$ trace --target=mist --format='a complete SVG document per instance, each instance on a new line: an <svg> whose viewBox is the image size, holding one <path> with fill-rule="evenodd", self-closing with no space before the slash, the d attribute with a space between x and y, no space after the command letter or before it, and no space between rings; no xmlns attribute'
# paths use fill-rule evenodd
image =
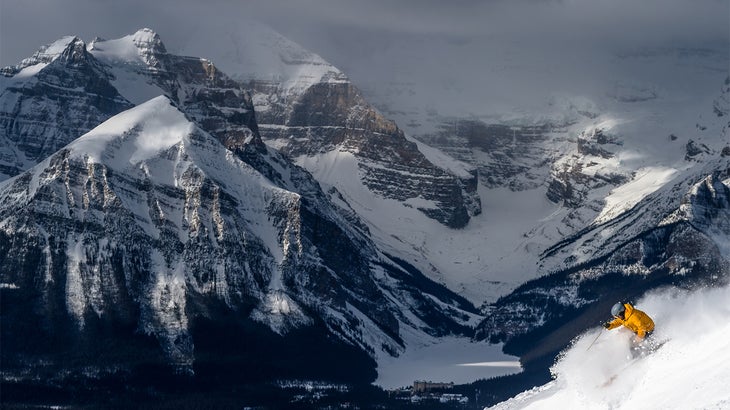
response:
<svg viewBox="0 0 730 410"><path fill-rule="evenodd" d="M616 78L625 78L626 64L616 64L617 58L660 50L692 50L705 53L701 64L709 70L727 72L730 51L730 2L719 0L630 1L548 0L489 1L461 0L447 3L433 0L366 1L308 0L293 2L281 0L222 1L163 0L153 2L138 0L117 1L105 0L3 0L0 4L0 66L12 65L29 56L40 46L65 35L74 34L88 41L95 37L116 38L148 26L158 32L170 51L182 50L193 33L202 33L221 24L245 24L251 20L264 23L340 68L376 103L414 110L434 108L446 115L479 115L491 110L523 108L529 111L532 103L541 104L558 94L589 95L604 92ZM644 67L631 74L640 82L653 76L654 67Z"/></svg>

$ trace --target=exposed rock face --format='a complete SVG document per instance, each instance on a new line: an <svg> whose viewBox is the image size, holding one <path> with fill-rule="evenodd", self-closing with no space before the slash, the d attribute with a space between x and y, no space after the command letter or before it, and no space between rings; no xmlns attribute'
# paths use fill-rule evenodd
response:
<svg viewBox="0 0 730 410"><path fill-rule="evenodd" d="M725 80L721 91L721 95L714 101L713 106L713 111L717 117L724 117L730 115L730 75Z"/></svg>
<svg viewBox="0 0 730 410"><path fill-rule="evenodd" d="M138 83L150 83L157 88L152 93L164 94L178 105L207 131L213 134L229 149L240 149L251 143L259 152L263 152L263 145L259 136L253 107L250 96L240 85L218 70L209 60L193 57L185 57L169 54L157 34L148 29L143 29L132 35L121 39L108 41L97 39L90 46L91 53L106 64L110 65L118 73L124 73L126 78ZM136 50L136 55L126 60L121 60L115 51L123 46ZM129 95L129 99L135 99L134 89L116 81L121 93Z"/></svg>
<svg viewBox="0 0 730 410"><path fill-rule="evenodd" d="M401 130L391 121L387 120L365 101L358 90L340 74L333 74L336 80L316 83L301 91L293 92L273 83L253 81L248 84L254 91L254 100L259 117L262 136L268 143L294 158L313 157L336 150L352 153L358 160L358 167L362 172L361 180L372 192L380 196L401 201L420 197L437 205L431 208L419 208L428 216L450 227L458 228L466 225L470 217L481 212L479 199L476 193L476 175L460 178L433 164L419 151L415 143L408 141Z"/></svg>
<svg viewBox="0 0 730 410"><path fill-rule="evenodd" d="M536 188L544 183L544 169L549 166L551 157L555 152L545 148L548 145L554 145L553 150L559 149L559 145L548 133L561 130L562 126L549 124L525 126L510 126L502 124L490 124L477 120L454 119L442 122L439 132L418 137L418 138L460 160L477 167L481 183L490 188L503 187L518 191Z"/></svg>
<svg viewBox="0 0 730 410"><path fill-rule="evenodd" d="M439 132L430 135L418 136L421 140L448 153L454 157L477 167L481 183L490 188L504 187L514 191L530 190L546 186L547 199L574 209L586 205L586 199L592 191L600 188L618 186L629 181L632 177L631 173L601 169L597 161L604 161L614 157L614 153L622 144L618 137L610 135L599 128L584 131L575 139L570 138L565 128L572 124L550 124L523 126L510 126L503 124L490 124L477 120L453 119L442 124ZM601 204L589 204L598 212Z"/></svg>
<svg viewBox="0 0 730 410"><path fill-rule="evenodd" d="M679 221L689 222L695 228L711 235L715 233L727 236L730 232L730 170L726 168L725 170L716 172L706 177L701 181L693 186L691 190L683 197L679 209L669 217L665 223L671 223Z"/></svg>
<svg viewBox="0 0 730 410"><path fill-rule="evenodd" d="M594 129L591 136L581 135L578 139L578 153L584 155L589 155L606 159L611 158L615 155L609 150L604 148L607 144L621 145L617 138L607 135L600 129Z"/></svg>
<svg viewBox="0 0 730 410"><path fill-rule="evenodd" d="M0 180L14 176L40 161L110 117L133 106L110 83L111 77L95 59L87 52L85 43L75 37L66 37L43 48L17 66L3 68L0 79Z"/></svg>
<svg viewBox="0 0 730 410"><path fill-rule="evenodd" d="M565 156L553 164L551 171L551 176L546 195L552 202L561 203L570 208L577 208L584 205L587 198L592 191L606 186L615 187L626 183L632 178L631 174L624 171L608 172L601 170L597 171L591 170L600 164L595 160L606 160L614 157L614 151L622 145L618 137L607 135L602 129L594 129L589 134L583 133L578 137L576 155Z"/></svg>
<svg viewBox="0 0 730 410"><path fill-rule="evenodd" d="M190 314L204 314L186 306L192 296L217 299L244 315L253 314L265 321L280 320L280 331L312 320L302 311L303 306L325 310L348 303L365 311L372 310L386 334L398 335L398 320L384 307L366 261L373 251L362 239L346 234L335 222L301 210L299 195L266 185L266 180L239 160L227 159L223 148L190 125L191 135L174 136L181 141L161 151L160 156L136 163L130 168L117 166L130 142L142 143L151 122L175 109L154 100L134 110L150 110L156 118L134 125L103 148L101 164L87 148L88 136L12 182L2 194L3 243L10 243L2 273L3 283L16 283L24 293L34 288L40 300L48 300L56 292L65 293L66 310L81 330L90 314L102 320L124 312L140 312L138 327L159 339L166 354L177 364L192 366L194 344L188 333ZM346 266L326 253L329 240L334 240L351 262ZM42 255L35 270L22 269L22 261L30 254ZM269 220L276 247L266 242L260 223ZM310 233L315 226L329 227L326 240ZM241 179L224 186L221 177L235 176ZM349 296L359 294L357 302ZM180 112L178 121L185 121Z"/></svg>
<svg viewBox="0 0 730 410"><path fill-rule="evenodd" d="M703 154L712 154L712 150L706 145L695 141L690 139L686 145L686 151L685 160L689 161L698 159L696 158Z"/></svg>

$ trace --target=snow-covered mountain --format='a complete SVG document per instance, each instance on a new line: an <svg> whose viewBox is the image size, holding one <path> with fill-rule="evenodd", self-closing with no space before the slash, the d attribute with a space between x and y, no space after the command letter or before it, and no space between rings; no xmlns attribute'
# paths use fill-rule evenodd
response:
<svg viewBox="0 0 730 410"><path fill-rule="evenodd" d="M422 213L447 227L462 228L481 211L478 195L475 171L469 166L450 160L451 166L444 167L442 162L421 152L415 142L408 139L395 123L387 119L366 101L361 93L343 73L320 57L262 25L249 24L241 26L220 26L211 34L207 28L204 36L194 36L184 48L185 53L205 53L234 77L242 80L251 91L261 134L266 143L292 157L297 163L310 171L324 186L337 188L372 228L378 229L382 224L380 218L387 217L390 224L402 225L404 221L393 213L393 208L406 215ZM212 35L221 40L214 49L195 41ZM268 62L268 67L247 64L246 60ZM360 202L365 194L370 204Z"/></svg>
<svg viewBox="0 0 730 410"><path fill-rule="evenodd" d="M489 408L494 410L575 408L590 409L631 409L639 407L650 409L720 409L730 407L730 393L727 388L727 382L730 378L730 343L727 336L730 331L730 292L728 287L693 291L665 290L652 292L638 302L638 306L654 315L657 329L653 340L663 344L658 350L635 360L630 351L632 334L625 330L607 331L593 329L577 338L552 367L553 381L520 394L513 398Z"/></svg>
<svg viewBox="0 0 730 410"><path fill-rule="evenodd" d="M489 59L479 61L484 68L477 74L472 66L460 66L455 58L434 69L413 72L412 67L434 58L429 41L416 41L391 47L381 58L403 56L387 67L396 66L396 73L384 77L403 81L383 85L366 81L365 96L388 116L396 120L407 134L477 169L482 212L463 230L441 234L439 240L422 241L417 234L400 236L412 247L413 263L428 271L429 264L437 268L449 285L477 303L491 303L528 280L571 266L556 255L546 255L548 249L595 223L604 222L621 214L661 187L685 177L684 171L730 149L727 115L727 48L707 46L692 48L643 48L616 50L592 50L576 65L570 60L548 59L552 66L546 67L524 55L528 52L498 44L486 43L477 48L475 42L446 50L489 50ZM575 73L591 77L587 83L580 77L563 85L565 73ZM444 83L423 80L422 73L439 72ZM458 80L450 77L463 72L474 74ZM591 253L575 255L578 260L591 259ZM501 99L488 92L497 88ZM374 78L361 72L361 78Z"/></svg>
<svg viewBox="0 0 730 410"><path fill-rule="evenodd" d="M246 355L274 355L269 349L284 340L293 340L285 350L296 356L297 334L307 333L311 361L330 349L354 362L344 377L372 378L372 358L400 354L406 347L404 339L428 338L449 334L464 334L478 317L473 306L393 255L387 255L370 239L366 226L334 189L325 194L310 174L261 142L250 94L207 60L169 54L155 32L145 29L117 40L97 39L88 45L73 37L41 49L61 57L77 51L119 101L118 114L103 122L94 103L106 104L106 99L92 99L93 91L77 90L72 96L54 95L42 104L59 113L73 98L86 101L70 114L101 123L44 160L0 185L0 280L5 303L3 309L3 361L6 378L27 377L29 369L43 365L60 371L58 379L75 372L114 372L139 362L172 363L189 373L201 362L220 367L226 350L217 351L202 328L244 344L249 337L257 340ZM35 84L51 73L59 79L58 88L87 81L53 64L37 63L31 73L27 68L7 69L0 100L9 108L7 101L34 99L35 94L15 81ZM8 147L21 141L53 138L60 133L50 124L43 128L30 128L19 138L3 138ZM308 366L293 363L267 369L265 377L282 376L293 369L306 375ZM127 346L116 351L110 349L94 360L93 340ZM141 335L151 336L162 348L162 356ZM22 343L31 334L39 341L30 348ZM62 351L75 352L62 359Z"/></svg>
<svg viewBox="0 0 730 410"><path fill-rule="evenodd" d="M90 57L84 42L70 35L43 47L31 57L12 67L3 67L0 77L0 181L24 171L113 115L132 106L110 83L111 78L98 61Z"/></svg>
<svg viewBox="0 0 730 410"><path fill-rule="evenodd" d="M387 154L379 137L375 156L369 153L365 138L350 139L357 132L351 118L362 104L359 90L344 92L350 82L342 72L311 52L260 26L238 28L216 27L214 37L222 39L217 49L207 50L215 61L224 61L235 75L249 80L254 90L254 104L262 119L262 136L267 143L290 154L325 186L336 187L364 220L380 247L398 255L433 278L477 304L492 303L527 281L575 264L547 251L582 230L620 215L663 185L685 177L684 171L729 148L726 120L717 115L727 109L725 57L719 51L686 49L632 50L608 56L602 55L590 64L606 64L625 76L606 80L589 96L556 94L532 103L531 108L497 109L492 100L470 105L464 117L454 115L453 90L443 89L442 84L420 84L417 76L403 84L367 84L367 95L406 131L406 140L415 143L429 161L459 177L476 199L467 201L487 212L474 213L460 230L447 229L414 210L428 206L423 197L380 195L377 181L388 180L387 187L402 187L390 174L364 172L374 158L384 164L403 164L403 156ZM479 81L515 83L517 75L547 76L527 65L514 72L500 70ZM255 52L267 55L270 71L242 64L244 55ZM206 50L197 40L205 36L194 36L185 50ZM591 260L590 249L583 248L575 260ZM295 126L297 121L324 125L302 129ZM402 53L404 68L413 54ZM348 135L332 140L343 128ZM334 103L322 105L324 94ZM390 145L403 146L392 137ZM444 98L432 97L442 92Z"/></svg>

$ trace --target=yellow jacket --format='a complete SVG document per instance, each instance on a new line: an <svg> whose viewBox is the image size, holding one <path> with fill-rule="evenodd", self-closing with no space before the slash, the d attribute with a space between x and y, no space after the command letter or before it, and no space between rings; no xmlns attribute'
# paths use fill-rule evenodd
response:
<svg viewBox="0 0 730 410"><path fill-rule="evenodd" d="M608 324L607 329L613 329L622 325L636 333L639 338L643 339L647 333L652 331L655 325L652 319L645 313L635 308L628 303L624 303L625 310L623 319L620 318L616 318Z"/></svg>

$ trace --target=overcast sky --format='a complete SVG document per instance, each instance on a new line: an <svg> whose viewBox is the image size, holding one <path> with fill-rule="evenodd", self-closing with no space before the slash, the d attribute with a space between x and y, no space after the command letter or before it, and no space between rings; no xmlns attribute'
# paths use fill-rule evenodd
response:
<svg viewBox="0 0 730 410"><path fill-rule="evenodd" d="M386 47L389 39L412 36L439 37L455 43L473 42L485 38L536 44L541 46L564 47L559 41L595 47L621 47L632 44L701 46L712 41L728 40L730 33L730 2L723 0L517 0L508 1L470 0L256 0L250 1L192 0L0 0L0 65L12 64L29 55L40 45L67 34L75 34L87 39L97 35L108 38L130 33L143 26L147 26L161 33L171 46L190 24L214 24L218 18L248 18L261 20L322 55L340 55L346 47L351 50L359 45L347 42L374 43Z"/></svg>
<svg viewBox="0 0 730 410"><path fill-rule="evenodd" d="M144 26L158 31L169 50L175 52L194 27L219 24L220 20L259 20L330 61L365 88L408 78L421 83L440 82L442 87L471 88L461 80L491 70L508 71L520 65L544 66L547 71L565 72L564 83L579 82L588 70L568 70L599 54L610 55L652 48L675 48L712 49L728 58L730 39L730 2L726 0L382 0L254 0L247 1L197 0L0 0L0 66L16 64L39 47L64 35L74 34L88 41L95 37L114 38L129 34Z"/></svg>

